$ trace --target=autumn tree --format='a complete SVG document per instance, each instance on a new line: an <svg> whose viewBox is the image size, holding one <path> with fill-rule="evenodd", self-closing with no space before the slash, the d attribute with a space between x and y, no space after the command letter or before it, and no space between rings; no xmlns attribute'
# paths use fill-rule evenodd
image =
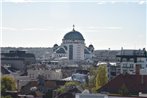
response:
<svg viewBox="0 0 147 98"><path fill-rule="evenodd" d="M6 90L8 90L12 91L16 90L16 83L14 79L10 76L2 76L1 81L1 94L4 94Z"/></svg>
<svg viewBox="0 0 147 98"><path fill-rule="evenodd" d="M107 83L108 82L107 69L106 65L102 64L103 65L100 65L99 64L97 73L96 78L96 89L100 88L101 87Z"/></svg>
<svg viewBox="0 0 147 98"><path fill-rule="evenodd" d="M79 86L81 84L78 82L73 81L69 82L66 82L64 86L62 86L59 88L57 90L58 93L63 93L68 90L68 88L76 86Z"/></svg>
<svg viewBox="0 0 147 98"><path fill-rule="evenodd" d="M95 88L96 84L95 86L96 82L96 77L98 69L97 67L92 67L89 69L89 73L90 75L88 87L89 89L92 93L96 93L96 86Z"/></svg>

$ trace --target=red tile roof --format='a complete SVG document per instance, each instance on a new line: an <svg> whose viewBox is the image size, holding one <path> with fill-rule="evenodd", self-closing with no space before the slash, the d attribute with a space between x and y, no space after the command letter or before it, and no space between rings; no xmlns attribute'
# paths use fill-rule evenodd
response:
<svg viewBox="0 0 147 98"><path fill-rule="evenodd" d="M114 93L118 93L123 84L125 84L130 93L133 93L138 94L140 92L147 93L147 75L127 75L129 74L124 75L120 74L122 75L118 75L117 77L110 81L105 85L96 91L101 92L102 92L106 91L104 92Z"/></svg>

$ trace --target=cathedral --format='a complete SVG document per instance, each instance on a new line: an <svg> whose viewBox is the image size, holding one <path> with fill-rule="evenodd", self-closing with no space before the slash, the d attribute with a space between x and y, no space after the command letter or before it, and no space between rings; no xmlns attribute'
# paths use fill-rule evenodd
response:
<svg viewBox="0 0 147 98"><path fill-rule="evenodd" d="M80 32L75 30L74 28L74 24L73 26L73 30L65 34L62 40L62 42L60 46L59 47L56 43L53 47L52 59L53 58L57 59L58 58L66 58L70 61L84 61L92 59L93 55L94 48L93 45L89 45L89 47L86 47L85 44L85 40L83 36Z"/></svg>

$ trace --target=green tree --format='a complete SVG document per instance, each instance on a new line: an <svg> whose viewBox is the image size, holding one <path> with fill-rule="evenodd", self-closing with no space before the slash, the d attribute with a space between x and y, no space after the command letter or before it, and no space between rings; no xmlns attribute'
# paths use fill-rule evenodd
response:
<svg viewBox="0 0 147 98"><path fill-rule="evenodd" d="M55 90L59 93L64 93L66 90L64 86L62 86L56 89L58 90Z"/></svg>
<svg viewBox="0 0 147 98"><path fill-rule="evenodd" d="M4 94L6 90L11 90L12 91L16 90L16 83L14 79L10 76L2 76L1 81L1 93Z"/></svg>
<svg viewBox="0 0 147 98"><path fill-rule="evenodd" d="M108 80L107 73L106 65L101 65L98 67L93 67L89 68L89 72L90 76L88 85L86 85L85 84L84 89L89 89L89 91L93 93L97 93L97 91L96 90L100 87L107 83ZM102 84L99 84L100 82ZM98 85L97 87L95 86ZM98 81L99 83L97 83Z"/></svg>
<svg viewBox="0 0 147 98"><path fill-rule="evenodd" d="M65 86L69 87L70 86L76 86L81 84L78 82L67 82L66 81Z"/></svg>
<svg viewBox="0 0 147 98"><path fill-rule="evenodd" d="M96 89L97 89L104 85L108 82L107 70L106 65L102 64L104 65L99 65L96 77Z"/></svg>
<svg viewBox="0 0 147 98"><path fill-rule="evenodd" d="M66 82L65 85L58 88L57 89L56 91L59 93L63 93L68 90L66 89L69 87L77 86L81 84L77 82L72 82L74 81L70 82Z"/></svg>

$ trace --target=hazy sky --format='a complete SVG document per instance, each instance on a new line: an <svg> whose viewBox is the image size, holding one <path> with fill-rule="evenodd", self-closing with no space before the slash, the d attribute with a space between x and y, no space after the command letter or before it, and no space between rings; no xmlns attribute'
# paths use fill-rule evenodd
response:
<svg viewBox="0 0 147 98"><path fill-rule="evenodd" d="M121 1L117 0L95 0L91 1L87 0L75 1L64 0L59 0L60 2L51 1L47 0L41 0L41 2L38 0L4 0L1 2L2 10L2 16L1 14L2 20L2 25L0 29L2 30L2 46L29 47L52 47L55 43L59 45L61 44L63 38L66 33L72 30L72 25L75 24L75 30L80 31L85 39L86 45L93 44L96 49L106 49L110 48L113 49L121 49L121 47L134 49L133 48L139 49L140 48L146 47L146 21L146 4L145 0L125 0Z"/></svg>

